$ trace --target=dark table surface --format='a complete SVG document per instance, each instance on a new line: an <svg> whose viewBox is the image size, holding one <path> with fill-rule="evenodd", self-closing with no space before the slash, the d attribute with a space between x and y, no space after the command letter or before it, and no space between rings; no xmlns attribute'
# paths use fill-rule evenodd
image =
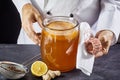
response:
<svg viewBox="0 0 120 80"><path fill-rule="evenodd" d="M120 80L120 44L115 44L117 45L112 46L109 51L108 55L106 55L102 57L96 59L95 62L93 70L93 74L92 72L91 76L88 76L83 73L79 70L76 69L69 72L63 73L62 74L60 77L56 77L56 78L52 80ZM40 77L36 77L32 75L30 71L30 67L33 62L37 60L41 60L40 54L40 50L39 46L33 45L18 45L12 44L10 45L0 44L0 61L11 61L16 62L22 64L23 64L28 67L29 71L29 73L28 73L22 78L18 80L42 80L42 78ZM9 80L7 79L6 79L2 76L0 76L0 80Z"/></svg>

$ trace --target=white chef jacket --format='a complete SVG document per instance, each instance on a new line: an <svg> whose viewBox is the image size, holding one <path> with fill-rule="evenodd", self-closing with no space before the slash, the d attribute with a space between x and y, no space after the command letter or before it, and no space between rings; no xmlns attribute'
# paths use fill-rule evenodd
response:
<svg viewBox="0 0 120 80"><path fill-rule="evenodd" d="M96 34L98 31L103 30L111 30L114 34L113 44L115 44L117 42L120 31L120 0L13 0L13 1L15 4L20 13L21 13L21 10L24 4L29 3L33 4L42 14L44 17L49 16L70 16L72 14L73 17L79 21L79 23L82 22L87 22L89 23L94 34Z"/></svg>

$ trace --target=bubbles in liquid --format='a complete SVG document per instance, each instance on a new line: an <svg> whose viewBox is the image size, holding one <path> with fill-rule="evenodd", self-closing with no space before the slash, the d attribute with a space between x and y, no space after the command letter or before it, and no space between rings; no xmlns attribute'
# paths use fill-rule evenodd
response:
<svg viewBox="0 0 120 80"><path fill-rule="evenodd" d="M73 28L75 25L69 22L59 21L54 21L56 22L51 22L51 23L47 25L47 27L55 30L63 30Z"/></svg>
<svg viewBox="0 0 120 80"><path fill-rule="evenodd" d="M74 27L75 27L75 24L69 23L71 22L59 21L55 21L50 23L45 27L50 28L46 30L48 31L46 32L50 32L48 33L54 36L60 36L69 37L69 40L71 36L71 38L76 37L74 36L78 33L77 32Z"/></svg>

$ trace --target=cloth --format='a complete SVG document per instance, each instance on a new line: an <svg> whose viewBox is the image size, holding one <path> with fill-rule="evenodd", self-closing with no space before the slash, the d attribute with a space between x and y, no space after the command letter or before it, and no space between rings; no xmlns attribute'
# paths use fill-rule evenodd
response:
<svg viewBox="0 0 120 80"><path fill-rule="evenodd" d="M91 29L88 23L84 22L83 21L80 25L80 37L81 35L80 39L80 43L78 47L78 50L76 62L76 68L79 69L84 73L89 76L90 76L90 75L92 72L93 67L94 63L94 59L95 59L94 55L89 54L86 50L85 47L85 43L84 45L85 41L89 40L89 39L91 35Z"/></svg>

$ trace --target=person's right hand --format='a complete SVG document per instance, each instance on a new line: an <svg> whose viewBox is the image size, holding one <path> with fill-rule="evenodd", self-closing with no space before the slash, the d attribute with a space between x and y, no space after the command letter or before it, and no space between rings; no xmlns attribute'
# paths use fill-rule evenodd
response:
<svg viewBox="0 0 120 80"><path fill-rule="evenodd" d="M37 44L40 44L39 34L34 31L33 24L34 22L38 22L38 23L42 28L42 17L39 12L32 4L28 3L29 4L25 4L22 9L22 26L25 31L31 40Z"/></svg>

